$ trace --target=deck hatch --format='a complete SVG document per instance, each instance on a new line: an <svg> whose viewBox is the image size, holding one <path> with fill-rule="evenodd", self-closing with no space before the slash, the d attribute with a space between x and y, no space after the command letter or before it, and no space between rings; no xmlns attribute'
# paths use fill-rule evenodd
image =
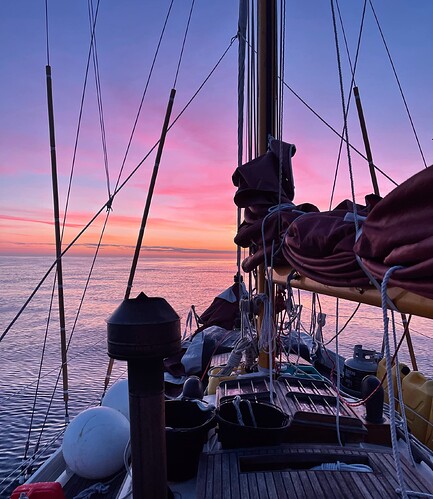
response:
<svg viewBox="0 0 433 499"><path fill-rule="evenodd" d="M239 471L242 473L257 472L280 471L285 471L308 470L323 463L331 463L360 464L369 466L373 468L371 461L367 455L350 455L338 453L333 454L327 453L303 454L299 453L293 455L287 454L283 454L265 455L261 454L244 456L238 456Z"/></svg>

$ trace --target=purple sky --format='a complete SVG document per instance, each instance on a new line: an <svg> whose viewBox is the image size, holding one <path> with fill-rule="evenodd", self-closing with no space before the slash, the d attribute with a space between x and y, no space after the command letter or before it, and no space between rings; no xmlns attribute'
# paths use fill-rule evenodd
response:
<svg viewBox="0 0 433 499"><path fill-rule="evenodd" d="M53 252L52 203L45 81L46 46L44 1L29 0L2 2L0 7L1 95L0 132L0 164L2 179L0 190L0 254ZM168 135L144 245L155 247L232 250L236 218L231 180L237 159L236 133L237 125L237 46L236 42L210 81ZM149 2L101 0L96 32L111 185L114 187L170 1ZM368 5L356 78L360 90L375 163L399 183L424 167L371 10ZM330 5L324 0L287 1L285 81L338 131L342 129L341 104ZM411 2L400 0L374 2L428 165L433 162L433 2L426 0ZM53 77L60 198L63 211L71 164L89 43L87 1L54 2L49 0L50 55ZM297 146L294 164L297 203L309 201L327 210L340 140L287 91L284 96L283 138ZM177 94L172 116L176 116L194 93L236 34L238 6L235 0L212 2L196 0L177 84ZM91 68L82 122L65 239L67 243L108 199L95 95L94 74ZM158 139L170 89L173 83L190 2L176 0L174 5L122 179L136 166ZM134 245L153 162L152 155L114 201L105 252L117 254ZM363 1L340 2L350 54L354 58ZM353 154L353 163L358 203L372 190L366 165ZM348 181L347 158L344 153L334 203L351 196ZM364 152L354 105L350 105L349 134L352 144ZM82 252L97 240L103 218L80 243ZM346 97L350 80L345 49L340 42ZM379 176L381 192L385 195L393 186Z"/></svg>

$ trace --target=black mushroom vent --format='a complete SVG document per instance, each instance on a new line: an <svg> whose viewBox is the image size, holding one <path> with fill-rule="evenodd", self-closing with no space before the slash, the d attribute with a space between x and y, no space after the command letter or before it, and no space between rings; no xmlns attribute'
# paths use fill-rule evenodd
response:
<svg viewBox="0 0 433 499"><path fill-rule="evenodd" d="M181 347L180 318L171 306L165 299L158 297L148 297L142 291L136 298L123 300L119 306L107 320L108 355L115 359L121 360L155 358L165 358L179 351Z"/></svg>

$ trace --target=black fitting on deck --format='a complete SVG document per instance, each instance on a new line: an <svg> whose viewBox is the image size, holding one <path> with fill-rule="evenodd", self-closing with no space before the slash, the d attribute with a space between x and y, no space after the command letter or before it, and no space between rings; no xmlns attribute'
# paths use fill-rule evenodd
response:
<svg viewBox="0 0 433 499"><path fill-rule="evenodd" d="M384 422L383 414L384 400L384 391L380 381L375 375L369 375L364 377L361 383L361 393L362 399L367 399L365 404L366 410L366 414L365 418L367 422L379 424Z"/></svg>
<svg viewBox="0 0 433 499"><path fill-rule="evenodd" d="M180 318L165 299L147 296L142 292L135 299L125 299L107 320L108 353L111 358L128 361L128 373L131 441L133 497L146 497L158 499L167 498L167 476L165 423L164 374L163 359L180 351L181 345Z"/></svg>

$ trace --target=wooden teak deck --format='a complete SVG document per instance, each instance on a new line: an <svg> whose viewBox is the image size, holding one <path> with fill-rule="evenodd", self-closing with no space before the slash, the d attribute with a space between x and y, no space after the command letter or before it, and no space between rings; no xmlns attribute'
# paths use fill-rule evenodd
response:
<svg viewBox="0 0 433 499"><path fill-rule="evenodd" d="M321 379L284 376L274 382L272 402L288 417L289 425L284 434L281 445L270 446L270 442L263 442L268 446L230 449L235 445L226 445L226 449L202 454L197 477L197 498L222 499L253 498L257 499L328 498L399 498L399 487L392 450L389 446L372 444L387 444L389 440L389 424L386 418L382 424L370 426L360 414L344 403L336 406L337 397L332 385ZM217 405L231 403L236 395L252 402L270 403L270 388L266 379L261 377L223 381L217 389L216 399ZM406 490L421 493L433 493L433 480L428 481L402 454L401 458ZM367 465L372 471L312 470L324 463L329 463L328 469L338 463ZM254 445L255 429L251 428L251 440L241 439L242 445ZM343 446L337 445L337 412L339 416L339 431ZM237 441L238 432L232 427L230 437Z"/></svg>
<svg viewBox="0 0 433 499"><path fill-rule="evenodd" d="M381 498L401 498L397 491L399 487L396 477L391 449L380 449L368 450L357 447L347 447L316 445L285 444L273 447L219 451L201 454L197 485L197 498L222 499L253 498L257 499L330 498L372 499ZM424 493L433 493L433 483L429 484L402 456L401 460L406 482L406 489ZM374 472L334 471L313 471L308 469L323 462L337 462L366 464L372 468Z"/></svg>

